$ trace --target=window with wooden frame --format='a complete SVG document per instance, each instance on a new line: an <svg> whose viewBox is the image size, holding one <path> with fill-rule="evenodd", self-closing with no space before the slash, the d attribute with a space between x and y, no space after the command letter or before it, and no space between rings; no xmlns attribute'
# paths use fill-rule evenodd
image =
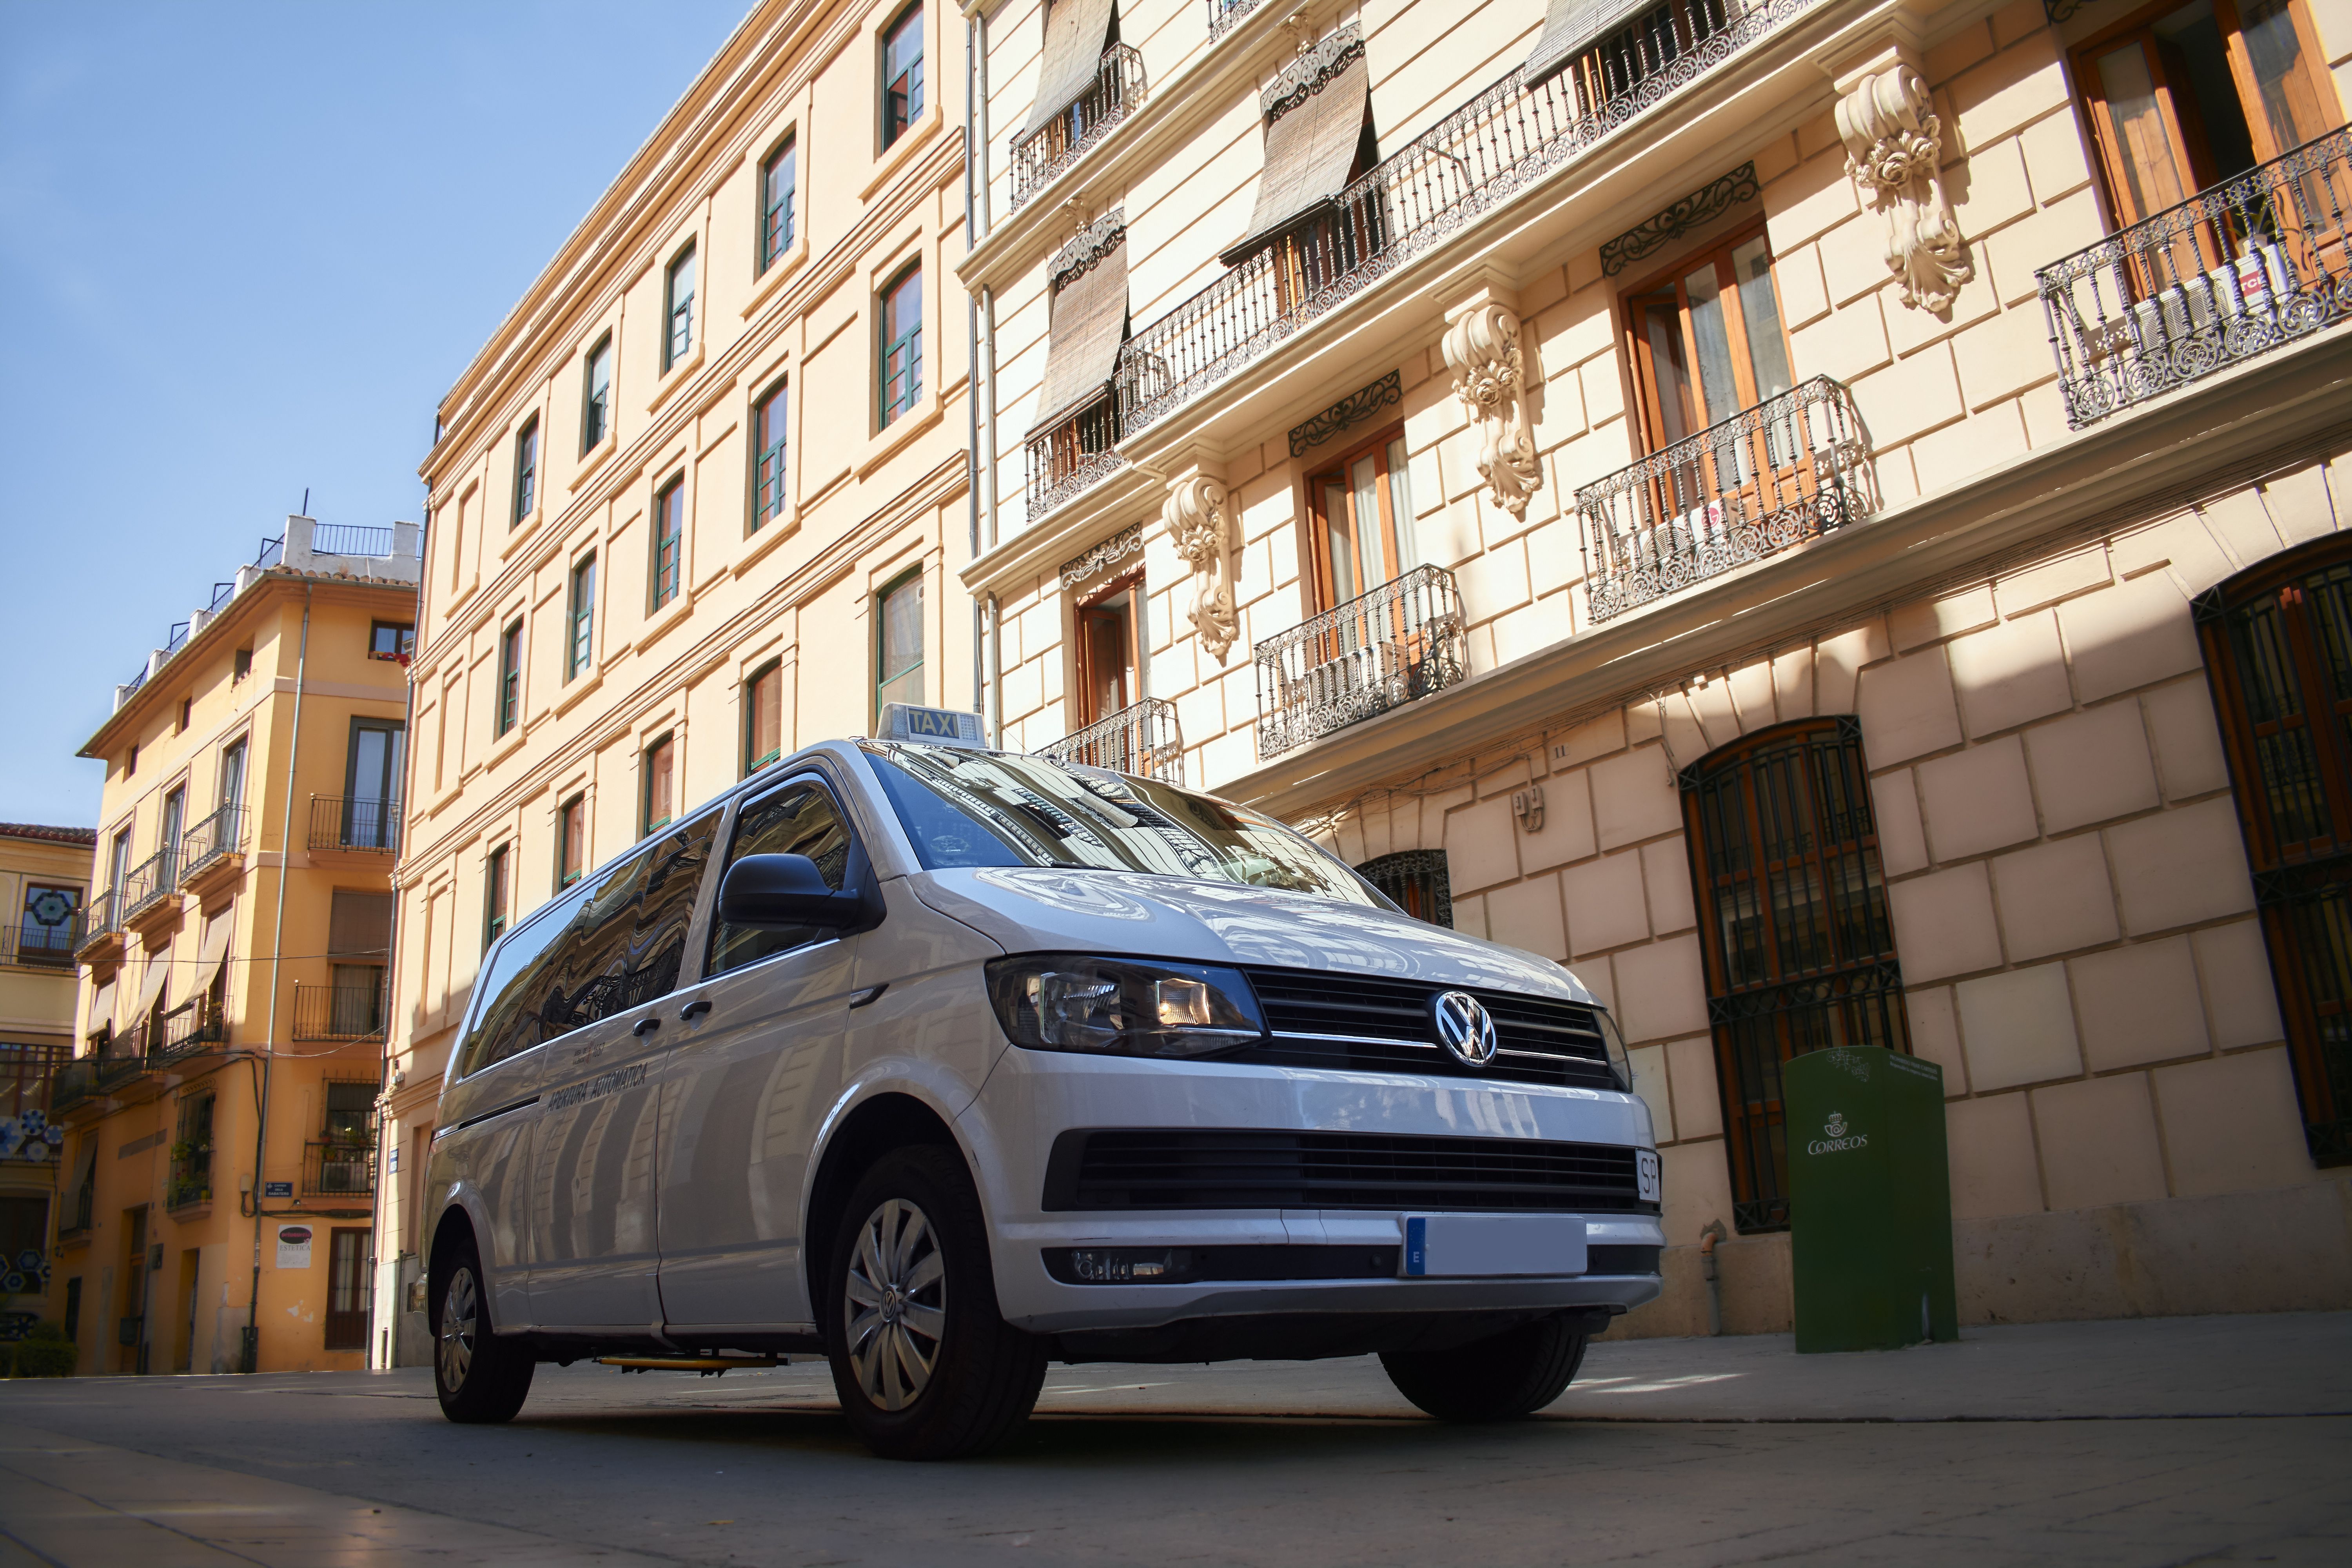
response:
<svg viewBox="0 0 2352 1568"><path fill-rule="evenodd" d="M1623 296L1630 363L1634 366L1643 450L1655 453L1792 388L1790 362L1774 282L1769 238L1760 219L1724 241L1684 259Z"/></svg>
<svg viewBox="0 0 2352 1568"><path fill-rule="evenodd" d="M1830 1047L1871 1046L1910 1050L1899 973L1857 718L1842 714L1775 726L1709 753L1682 773L1681 784L1737 1226L1742 1234L1786 1228L1788 1182L1780 1068L1792 1057Z"/></svg>
<svg viewBox="0 0 2352 1568"><path fill-rule="evenodd" d="M556 839L556 886L559 890L577 881L584 870L586 856L584 796L574 795L562 805L558 811Z"/></svg>
<svg viewBox="0 0 2352 1568"><path fill-rule="evenodd" d="M922 367L921 267L919 263L908 265L882 292L878 376L880 426L886 427L915 406L922 393Z"/></svg>
<svg viewBox="0 0 2352 1568"><path fill-rule="evenodd" d="M504 627L499 639L498 691L495 732L499 737L510 732L519 721L522 654L523 622L519 618Z"/></svg>
<svg viewBox="0 0 2352 1568"><path fill-rule="evenodd" d="M595 556L588 555L572 567L570 575L567 605L567 630L564 679L568 682L589 668L593 658L595 575Z"/></svg>
<svg viewBox="0 0 2352 1568"><path fill-rule="evenodd" d="M1313 532L1308 546L1313 563L1318 610L1333 609L1400 576L1419 563L1405 447L1401 428L1392 428L1336 459L1308 482Z"/></svg>
<svg viewBox="0 0 2352 1568"><path fill-rule="evenodd" d="M370 1230L363 1227L332 1227L330 1234L328 1297L322 1329L322 1348L328 1351L364 1352L373 1291L373 1272L369 1254Z"/></svg>
<svg viewBox="0 0 2352 1568"><path fill-rule="evenodd" d="M880 144L885 150L892 145L923 115L925 110L923 9L920 3L910 6L885 30L881 49L881 109Z"/></svg>
<svg viewBox="0 0 2352 1568"><path fill-rule="evenodd" d="M693 308L695 293L696 247L690 240L668 265L665 273L665 331L661 361L662 369L667 373L690 353L693 338Z"/></svg>
<svg viewBox="0 0 2352 1568"><path fill-rule="evenodd" d="M2117 227L2139 221L2336 128L2344 119L2303 0L2195 0L2183 6L2167 1L2133 16L2074 50L2074 73L2098 153L2111 212Z"/></svg>
<svg viewBox="0 0 2352 1568"><path fill-rule="evenodd" d="M744 685L744 751L743 772L746 776L777 761L781 754L782 732L782 675L780 662L772 661L756 671Z"/></svg>
<svg viewBox="0 0 2352 1568"><path fill-rule="evenodd" d="M924 700L924 584L919 569L902 577L881 591L876 597L876 634L877 683L874 709L877 719L883 707L893 701L920 706Z"/></svg>
<svg viewBox="0 0 2352 1568"><path fill-rule="evenodd" d="M796 138L788 135L761 165L757 267L754 275L761 274L793 247L794 234L794 199L796 192Z"/></svg>
<svg viewBox="0 0 2352 1568"><path fill-rule="evenodd" d="M539 418L534 415L525 422L516 439L514 490L509 527L516 526L531 516L537 506L537 478L539 438Z"/></svg>
<svg viewBox="0 0 2352 1568"><path fill-rule="evenodd" d="M1382 856L1356 868L1360 875L1413 918L1449 929L1454 926L1448 861L1444 849L1403 851Z"/></svg>
<svg viewBox="0 0 2352 1568"><path fill-rule="evenodd" d="M2193 610L2217 710L2312 1159L2325 1167L2352 1163L2352 542L2336 535L2284 552L2198 595Z"/></svg>
<svg viewBox="0 0 2352 1568"><path fill-rule="evenodd" d="M754 443L753 500L751 527L753 531L783 511L786 500L788 385L780 382L755 404L752 415Z"/></svg>
<svg viewBox="0 0 2352 1568"><path fill-rule="evenodd" d="M678 596L682 580L684 481L682 474L671 478L658 491L654 500L650 571L650 607L656 611Z"/></svg>
<svg viewBox="0 0 2352 1568"><path fill-rule="evenodd" d="M611 334L606 333L589 353L583 363L583 404L581 451L583 457L594 450L612 431L612 394L613 346Z"/></svg>
<svg viewBox="0 0 2352 1568"><path fill-rule="evenodd" d="M643 754L644 776L641 807L642 834L650 834L668 825L675 814L676 756L674 736L665 734L646 747Z"/></svg>
<svg viewBox="0 0 2352 1568"><path fill-rule="evenodd" d="M485 863L483 948L486 952L504 932L508 923L510 889L511 846L501 844L489 854Z"/></svg>
<svg viewBox="0 0 2352 1568"><path fill-rule="evenodd" d="M1116 582L1078 606L1075 613L1077 656L1078 724L1084 726L1106 720L1140 700L1139 660L1143 579L1136 573Z"/></svg>

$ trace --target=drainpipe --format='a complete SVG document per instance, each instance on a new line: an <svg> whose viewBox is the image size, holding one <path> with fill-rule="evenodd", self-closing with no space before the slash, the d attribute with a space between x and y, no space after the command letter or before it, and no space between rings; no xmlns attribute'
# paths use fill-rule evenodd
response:
<svg viewBox="0 0 2352 1568"><path fill-rule="evenodd" d="M1702 1231L1699 1251L1707 1294L1708 1332L1709 1337L1720 1336L1722 1331L1721 1297L1716 1246L1727 1233L1720 1219L1714 1219Z"/></svg>
<svg viewBox="0 0 2352 1568"><path fill-rule="evenodd" d="M255 1220L248 1318L240 1355L240 1371L249 1373L258 1371L257 1306L265 1226L265 1159L278 996L282 988L283 918L295 821L295 784L307 662L307 646L313 584L306 579L304 605L298 647L298 669L287 773L285 812L281 831L281 856L274 921L271 968L272 986L268 1015L268 1036L258 1067L260 1078L253 1181Z"/></svg>
<svg viewBox="0 0 2352 1568"><path fill-rule="evenodd" d="M1001 539L997 479L997 446L993 304L992 289L982 288L978 302L979 365L984 368L987 395L985 408L982 409L982 437L979 453L982 500L986 518L985 537L986 549L994 550Z"/></svg>
<svg viewBox="0 0 2352 1568"><path fill-rule="evenodd" d="M370 1361L375 1357L381 1303L387 1293L375 1288L389 1226L389 1208L393 1184L386 1180L385 1165L397 1139L385 1137L389 1106L397 950L400 921L396 850L394 874L389 879L393 898L388 926L384 994L385 1042L380 1055L377 1107L376 1193L371 1220L369 1271L371 1279L367 1342ZM417 765L414 723L415 684L412 662L403 667L406 677L403 731L403 750L409 775L401 782L401 824L393 830L397 837L404 832L405 807L414 798L413 782ZM412 617L418 647L425 633L422 612L425 550L421 530L417 553L418 584ZM383 1352L383 1367L389 1370L392 1361L388 1342ZM395 1250L393 1293L397 1292L397 1254ZM430 518L428 488L427 522Z"/></svg>
<svg viewBox="0 0 2352 1568"><path fill-rule="evenodd" d="M1001 610L996 595L991 592L986 602L989 645L989 724L990 744L992 749L1002 750L1003 700L1002 695L1002 640Z"/></svg>

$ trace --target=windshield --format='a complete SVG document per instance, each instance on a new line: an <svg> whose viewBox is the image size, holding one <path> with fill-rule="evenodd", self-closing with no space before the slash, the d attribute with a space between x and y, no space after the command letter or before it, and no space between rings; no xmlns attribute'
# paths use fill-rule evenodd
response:
<svg viewBox="0 0 2352 1568"><path fill-rule="evenodd" d="M1255 812L1159 782L1097 770L1075 770L1038 758L897 742L865 742L876 772L926 868L1031 866L1142 872L1297 891L1359 905L1387 908L1384 900L1343 864L1290 828Z"/></svg>

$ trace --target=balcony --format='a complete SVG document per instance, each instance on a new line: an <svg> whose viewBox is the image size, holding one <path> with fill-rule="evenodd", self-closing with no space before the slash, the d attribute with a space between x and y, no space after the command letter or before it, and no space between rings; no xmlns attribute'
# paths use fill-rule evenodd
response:
<svg viewBox="0 0 2352 1568"><path fill-rule="evenodd" d="M1081 729L1035 753L1061 764L1095 767L1151 778L1181 787L1184 782L1181 732L1173 703L1148 697Z"/></svg>
<svg viewBox="0 0 2352 1568"><path fill-rule="evenodd" d="M1517 68L1346 188L1325 216L1237 264L1225 275L1134 335L1122 352L1117 379L1122 437L1134 434L1174 406L1208 388L1745 49L1814 4L1816 0L1672 0L1602 40L1566 68L1530 86Z"/></svg>
<svg viewBox="0 0 2352 1568"><path fill-rule="evenodd" d="M51 1076L48 1092L49 1116L61 1119L69 1111L94 1099L99 1092L98 1080L99 1058L88 1057L60 1063Z"/></svg>
<svg viewBox="0 0 2352 1568"><path fill-rule="evenodd" d="M135 929L145 917L163 915L177 908L176 846L167 846L132 868L125 877L121 891L121 910L125 926Z"/></svg>
<svg viewBox="0 0 2352 1568"><path fill-rule="evenodd" d="M123 946L119 890L110 889L94 896L79 913L80 927L75 956L79 963L109 963L121 958Z"/></svg>
<svg viewBox="0 0 2352 1568"><path fill-rule="evenodd" d="M356 1142L336 1141L306 1143L302 1188L303 1196L373 1196L375 1190L375 1146L372 1141Z"/></svg>
<svg viewBox="0 0 2352 1568"><path fill-rule="evenodd" d="M71 973L75 966L75 952L89 939L79 912L64 925L26 924L0 927L0 964Z"/></svg>
<svg viewBox="0 0 2352 1568"><path fill-rule="evenodd" d="M2352 206L2352 127L2344 127L2213 187L2036 272L2070 425L2078 429L2241 362L2257 358L2352 316L2352 261L2346 214Z"/></svg>
<svg viewBox="0 0 2352 1568"><path fill-rule="evenodd" d="M1452 574L1435 566L1423 566L1254 647L1258 713L1257 752L1263 761L1460 681L1468 674L1463 612Z"/></svg>
<svg viewBox="0 0 2352 1568"><path fill-rule="evenodd" d="M361 985L307 984L298 982L295 986L291 1038L297 1041L333 1041L354 1042L383 1038L387 1014L384 985L382 981Z"/></svg>
<svg viewBox="0 0 2352 1568"><path fill-rule="evenodd" d="M1065 171L1114 128L1144 104L1148 89L1140 53L1126 44L1114 44L1103 52L1093 84L1044 126L1011 143L1011 210L1015 211Z"/></svg>
<svg viewBox="0 0 2352 1568"><path fill-rule="evenodd" d="M1031 437L1026 446L1026 518L1034 522L1127 462L1113 447L1120 434L1118 403L1110 387L1078 408L1067 419Z"/></svg>
<svg viewBox="0 0 2352 1568"><path fill-rule="evenodd" d="M1863 428L1844 386L1821 376L1758 405L1576 491L1590 612L1596 625L1697 582L1745 565L1865 519L1875 509Z"/></svg>
<svg viewBox="0 0 2352 1568"><path fill-rule="evenodd" d="M1263 0L1207 0L1209 34L1213 39L1223 35L1225 31L1256 9Z"/></svg>
<svg viewBox="0 0 2352 1568"><path fill-rule="evenodd" d="M208 993L202 993L164 1013L160 1034L151 1047L150 1055L159 1062L205 1054L222 1047L226 1041L226 1020L222 1010L212 1003Z"/></svg>
<svg viewBox="0 0 2352 1568"><path fill-rule="evenodd" d="M182 837L179 857L179 879L181 885L202 897L214 882L229 879L240 867L246 838L247 815L245 807L225 805L186 830Z"/></svg>
<svg viewBox="0 0 2352 1568"><path fill-rule="evenodd" d="M396 799L313 795L308 847L314 852L394 853L397 849L401 820L401 803Z"/></svg>

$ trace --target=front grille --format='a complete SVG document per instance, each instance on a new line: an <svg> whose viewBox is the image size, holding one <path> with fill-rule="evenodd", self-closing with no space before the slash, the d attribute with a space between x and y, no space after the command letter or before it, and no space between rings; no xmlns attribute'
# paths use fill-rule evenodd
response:
<svg viewBox="0 0 2352 1568"><path fill-rule="evenodd" d="M1317 971L1252 969L1245 971L1264 1011L1272 1039L1222 1058L1276 1066L1410 1073L1601 1089L1617 1088L1592 1007L1518 994L1463 987L1485 1005L1496 1027L1499 1049L1484 1068L1463 1063L1437 1042L1431 1010L1432 999L1448 986Z"/></svg>
<svg viewBox="0 0 2352 1568"><path fill-rule="evenodd" d="M1656 1205L1640 1202L1633 1148L1514 1139L1412 1136L1324 1131L1160 1130L1094 1130L1064 1131L1051 1150L1042 1206L1048 1211L1139 1209L1360 1208L1408 1211L1656 1212Z"/></svg>

